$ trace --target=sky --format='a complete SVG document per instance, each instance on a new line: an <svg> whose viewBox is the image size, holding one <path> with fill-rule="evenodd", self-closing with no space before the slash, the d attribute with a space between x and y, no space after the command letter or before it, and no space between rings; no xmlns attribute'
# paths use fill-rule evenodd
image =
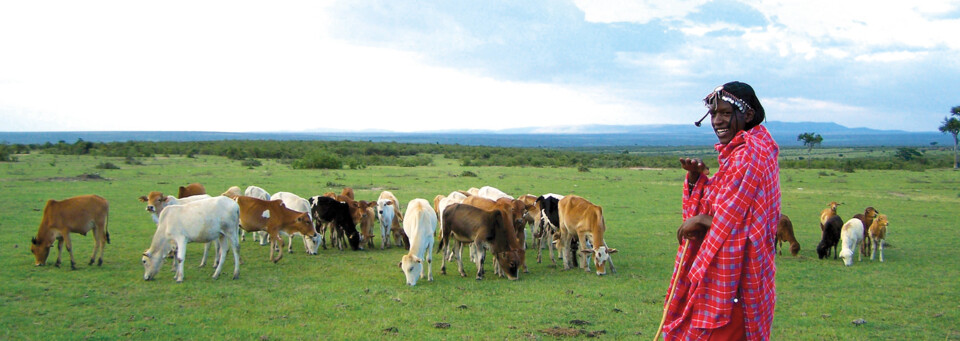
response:
<svg viewBox="0 0 960 341"><path fill-rule="evenodd" d="M351 0L347 1L0 1L0 131L360 131L385 130L401 132L531 127L531 131L547 132L578 125L690 124L705 112L701 99L716 86L736 79L753 85L770 120L792 122L835 122L844 126L934 132L960 97L960 1L761 0L589 1L403 1Z"/></svg>

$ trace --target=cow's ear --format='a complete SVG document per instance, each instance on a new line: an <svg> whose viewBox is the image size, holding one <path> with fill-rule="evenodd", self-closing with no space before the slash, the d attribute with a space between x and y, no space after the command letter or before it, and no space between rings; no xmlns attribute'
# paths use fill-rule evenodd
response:
<svg viewBox="0 0 960 341"><path fill-rule="evenodd" d="M397 266L402 269L402 262L398 262Z"/></svg>
<svg viewBox="0 0 960 341"><path fill-rule="evenodd" d="M581 252L585 254L589 254L595 252L591 249L584 249L586 250L581 250Z"/></svg>
<svg viewBox="0 0 960 341"><path fill-rule="evenodd" d="M609 254L617 253L618 251L617 249L609 248L607 250L608 255Z"/></svg>
<svg viewBox="0 0 960 341"><path fill-rule="evenodd" d="M421 258L417 257L418 256L413 256L414 261L417 263L422 263L422 262Z"/></svg>
<svg viewBox="0 0 960 341"><path fill-rule="evenodd" d="M145 202L148 201L148 198L145 196L141 196L137 199L141 202Z"/></svg>
<svg viewBox="0 0 960 341"><path fill-rule="evenodd" d="M158 200L161 202L164 202L168 200L167 196L165 196L161 194L161 195Z"/></svg>
<svg viewBox="0 0 960 341"><path fill-rule="evenodd" d="M32 240L31 241L33 245L39 245L39 243L36 237L32 237Z"/></svg>

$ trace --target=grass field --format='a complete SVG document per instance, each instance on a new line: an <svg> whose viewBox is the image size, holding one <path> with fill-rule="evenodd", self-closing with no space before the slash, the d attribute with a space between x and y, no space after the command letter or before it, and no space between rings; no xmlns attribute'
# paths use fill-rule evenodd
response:
<svg viewBox="0 0 960 341"><path fill-rule="evenodd" d="M439 157L430 168L371 167L360 170L295 170L269 159L253 170L222 157L162 157L142 159L144 166L127 165L115 157L19 155L20 162L0 164L0 310L0 339L305 339L553 339L545 330L554 327L582 329L608 339L651 339L658 323L676 249L675 231L680 221L681 169L654 170L550 168L465 168ZM620 251L613 257L619 273L603 277L577 270L563 271L547 263L535 264L535 252L526 252L530 271L514 282L494 277L489 263L484 281L439 274L439 259L434 269L435 281L407 287L396 264L404 252L400 249L353 251L322 250L318 256L305 255L301 241L295 240L295 254L287 254L277 265L268 261L268 250L248 240L240 245L244 259L239 280L231 280L232 256L225 266L226 275L213 281L211 267L197 268L203 245L189 244L186 260L185 283L175 284L167 262L155 281L143 282L140 255L149 245L155 226L137 197L153 190L172 192L188 182L202 182L210 193L219 193L231 186L259 185L270 192L287 191L306 196L353 187L358 199L374 200L381 190L391 190L403 202L461 189L491 185L515 195L530 193L578 194L605 208L608 244ZM817 170L782 170L783 212L791 217L802 249L799 257L777 257L777 304L772 340L960 340L960 252L956 246L960 221L960 174L951 170L838 172ZM85 265L94 245L92 237L73 236L78 269L33 266L29 239L35 235L45 201L90 193L102 195L111 203L109 227L113 243L106 246L103 267ZM846 219L870 205L891 217L884 263L864 261L847 268L838 260L818 260L814 249L819 240L818 213L830 201L844 202L838 212ZM120 170L101 170L94 167L107 160L121 166ZM97 173L107 180L77 180L77 175ZM459 177L464 170L474 171L479 177ZM862 318L867 323L856 327L851 321ZM571 325L572 320L587 321L587 326ZM472 264L464 264L468 274L475 270Z"/></svg>

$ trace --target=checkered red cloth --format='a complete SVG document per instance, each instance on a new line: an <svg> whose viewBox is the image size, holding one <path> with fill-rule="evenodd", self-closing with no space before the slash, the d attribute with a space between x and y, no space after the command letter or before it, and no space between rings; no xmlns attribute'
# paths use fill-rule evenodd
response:
<svg viewBox="0 0 960 341"><path fill-rule="evenodd" d="M689 182L684 186L683 205L683 220L703 213L713 216L712 226L702 241L691 241L686 254L681 254L682 246L678 248L673 279L680 275L672 300L668 299L669 305L663 330L664 340L707 340L713 330L728 324L733 304L743 304L747 340L769 340L775 302L774 278L775 274L774 253L775 234L780 212L779 168L777 158L780 149L764 126L759 125L749 130L739 132L727 145L717 144L720 166L714 177L700 176L691 188ZM682 259L683 269L677 268Z"/></svg>

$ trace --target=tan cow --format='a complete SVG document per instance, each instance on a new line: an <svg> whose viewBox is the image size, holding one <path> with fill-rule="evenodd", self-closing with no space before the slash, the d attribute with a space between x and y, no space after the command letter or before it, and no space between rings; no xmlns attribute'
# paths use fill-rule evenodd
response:
<svg viewBox="0 0 960 341"><path fill-rule="evenodd" d="M206 194L205 188L202 184L198 183L192 183L187 186L180 186L178 190L178 194L177 198L183 198L196 195Z"/></svg>
<svg viewBox="0 0 960 341"><path fill-rule="evenodd" d="M317 233L311 222L310 214L294 211L284 206L280 200L267 201L246 196L241 196L236 199L240 210L240 228L249 232L266 231L271 242L270 251L270 259L275 263L281 259L283 254L278 247L283 247L283 242L279 232L283 231L288 234L299 233L313 239ZM274 251L279 255L274 259Z"/></svg>
<svg viewBox="0 0 960 341"><path fill-rule="evenodd" d="M521 230L517 230L518 225L522 230L524 205L522 202L503 197L495 201L479 196L472 196L464 199L462 203L486 210L500 210L506 218L510 220L511 224L514 228L514 234L520 246L520 263L524 273L529 273L525 263L525 253L524 238ZM500 269L495 269L495 274L501 275Z"/></svg>
<svg viewBox="0 0 960 341"><path fill-rule="evenodd" d="M85 236L90 230L94 230L95 247L89 262L90 266L97 258L97 266L102 265L102 255L105 244L110 242L110 236L107 230L107 225L109 206L105 199L96 195L83 195L59 201L53 200L47 201L43 211L43 216L36 236L32 240L31 251L35 257L35 266L45 265L54 240L57 240L58 254L55 266L60 267L62 248L64 243L70 256L71 268L76 270L70 233L78 233ZM99 250L99 258L96 256Z"/></svg>
<svg viewBox="0 0 960 341"><path fill-rule="evenodd" d="M609 263L612 272L616 272L610 255L618 251L605 245L604 235L606 227L601 207L593 204L585 199L575 195L568 195L559 201L559 216L560 248L564 261L564 269L571 269L571 256L570 243L573 237L577 237L581 248L581 252L586 256L580 262L580 267L589 272L589 266L586 258L592 255L595 263L597 275L605 275L605 263ZM588 240L592 242L593 249L587 249Z"/></svg>
<svg viewBox="0 0 960 341"><path fill-rule="evenodd" d="M377 212L377 207L376 202L369 202L362 200L357 202L361 210L362 214L360 222L360 230L362 239L367 242L368 248L373 248L374 246L372 230L373 225L374 225Z"/></svg>

